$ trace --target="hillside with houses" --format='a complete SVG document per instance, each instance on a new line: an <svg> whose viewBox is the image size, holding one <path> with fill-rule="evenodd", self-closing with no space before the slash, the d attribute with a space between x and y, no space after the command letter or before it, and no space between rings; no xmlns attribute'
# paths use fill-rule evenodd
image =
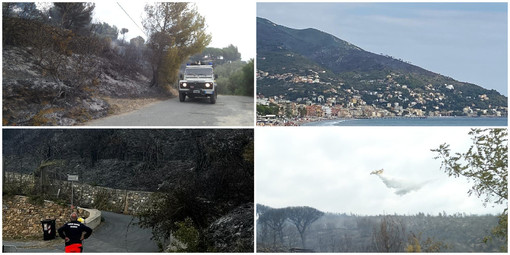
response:
<svg viewBox="0 0 510 255"><path fill-rule="evenodd" d="M389 56L370 53L335 37L314 29L296 30L275 24L268 20L258 18L257 23L258 36L257 83L257 112L259 117L273 115L288 119L305 118L373 118L396 117L479 116L495 117L508 116L507 97L494 90L485 89L477 85L458 81L446 76L428 71L404 61ZM322 46L318 46L317 37L325 41Z"/></svg>

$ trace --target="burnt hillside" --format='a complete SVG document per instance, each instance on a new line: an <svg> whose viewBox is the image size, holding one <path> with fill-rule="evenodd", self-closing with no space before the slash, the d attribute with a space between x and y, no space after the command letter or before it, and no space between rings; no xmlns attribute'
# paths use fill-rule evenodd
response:
<svg viewBox="0 0 510 255"><path fill-rule="evenodd" d="M164 95L162 90L149 86L150 66L143 57L144 46L134 39L130 43L117 41L115 37L93 32L79 34L74 31L54 26L39 19L3 16L2 82L3 86L3 125L72 125L105 116L112 111L111 106L105 101L105 97L128 98L153 97Z"/></svg>
<svg viewBox="0 0 510 255"><path fill-rule="evenodd" d="M249 154L250 148L253 144L253 130L167 130L121 129L117 130L107 129L37 129L4 129L3 134L4 171L19 172L39 176L42 168L50 178L65 179L69 173L79 174L81 182L96 185L122 189L154 191L165 186L176 186L181 181L187 178L211 178L210 182L222 182L231 180L224 185L233 186L243 182L249 190L241 192L253 195L253 182L244 183L242 178L253 178L253 160ZM223 176L229 172L230 176ZM219 170L222 174L216 175Z"/></svg>

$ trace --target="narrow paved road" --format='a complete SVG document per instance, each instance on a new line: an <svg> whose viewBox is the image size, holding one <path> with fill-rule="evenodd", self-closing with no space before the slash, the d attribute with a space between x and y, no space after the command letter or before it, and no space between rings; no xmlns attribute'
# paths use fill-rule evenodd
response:
<svg viewBox="0 0 510 255"><path fill-rule="evenodd" d="M139 221L131 216L102 211L102 216L105 220L99 227L95 229L93 233L89 238L85 240L84 247L84 252L157 252L158 248L155 242L151 240L152 234L150 229L141 229L136 223Z"/></svg>
<svg viewBox="0 0 510 255"><path fill-rule="evenodd" d="M131 112L119 115L112 116L88 122L84 125L93 126L237 126L254 126L254 97L235 96L219 95L215 104L210 104L208 99L204 98L191 99L187 98L185 102L179 102L179 98L174 98L160 102L155 103L141 109Z"/></svg>
<svg viewBox="0 0 510 255"><path fill-rule="evenodd" d="M150 229L142 229L135 224L139 221L131 216L102 211L102 215L104 220L99 227L94 230L92 235L84 241L84 252L114 252L118 253L131 252L158 252L158 248L155 242L149 239L152 237ZM46 241L3 241L3 245L8 245L11 251L14 251L13 247L16 247L15 251L24 253L45 252L59 253L64 251L64 241L57 235L58 240ZM42 240L42 232L41 237Z"/></svg>

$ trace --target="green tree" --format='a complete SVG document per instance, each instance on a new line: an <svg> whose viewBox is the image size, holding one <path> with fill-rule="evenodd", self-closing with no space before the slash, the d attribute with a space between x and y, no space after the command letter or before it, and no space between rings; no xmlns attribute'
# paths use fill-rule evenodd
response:
<svg viewBox="0 0 510 255"><path fill-rule="evenodd" d="M226 63L215 68L215 72L219 77L217 80L221 93L225 94L229 94L249 96L253 96L254 86L254 79L253 75L254 65L253 58L247 63L240 61Z"/></svg>
<svg viewBox="0 0 510 255"><path fill-rule="evenodd" d="M207 56L208 56L208 58L215 60L222 56L223 54L221 49L212 47L207 47L202 53L202 55Z"/></svg>
<svg viewBox="0 0 510 255"><path fill-rule="evenodd" d="M219 65L214 68L214 72L219 76L216 80L218 85L218 89L219 93L223 94L227 94L231 95L235 93L236 86L235 82L233 78L239 76L243 66L247 64L241 61L236 61L234 62L226 63Z"/></svg>
<svg viewBox="0 0 510 255"><path fill-rule="evenodd" d="M222 52L224 60L229 61L237 61L241 60L241 55L238 51L238 48L235 46L231 44L229 46L222 49Z"/></svg>
<svg viewBox="0 0 510 255"><path fill-rule="evenodd" d="M278 105L272 103L271 102L269 106L262 105L258 105L256 106L257 114L260 115L264 116L267 115L277 115L279 111L279 109Z"/></svg>
<svg viewBox="0 0 510 255"><path fill-rule="evenodd" d="M153 74L151 86L157 85L165 88L175 82L178 78L178 72L181 64L192 55L202 51L208 45L211 40L211 35L207 34L205 30L206 26L204 17L199 14L196 8L193 4L184 2L165 2L159 3L149 4L145 6L146 17L142 22L144 28L149 37L148 46L151 50L151 54L149 57L151 63Z"/></svg>
<svg viewBox="0 0 510 255"><path fill-rule="evenodd" d="M242 71L240 83L238 87L235 92L235 94L240 95L249 96L253 96L254 90L254 74L253 76L254 68L254 61L255 60L251 59L250 60L242 69Z"/></svg>
<svg viewBox="0 0 510 255"><path fill-rule="evenodd" d="M472 129L469 133L473 143L466 153L452 153L448 144L441 144L438 149L431 149L438 154L434 159L440 159L442 163L441 167L450 176L458 177L463 176L468 178L475 183L468 192L469 195L475 194L479 197L483 197L484 205L488 203L503 204L507 204L508 194L508 146L507 129L489 128L491 129ZM492 231L493 236L503 238L503 240L508 240L507 225L508 227L508 210L506 207L499 217L498 225ZM508 246L503 246L502 250L506 251ZM486 242L491 237L485 237Z"/></svg>

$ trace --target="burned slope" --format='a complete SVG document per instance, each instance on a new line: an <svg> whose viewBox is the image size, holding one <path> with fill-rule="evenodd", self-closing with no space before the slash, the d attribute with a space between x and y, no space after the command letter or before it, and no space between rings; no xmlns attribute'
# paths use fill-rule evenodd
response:
<svg viewBox="0 0 510 255"><path fill-rule="evenodd" d="M72 31L52 26L37 20L30 20L14 17L3 17L3 75L2 80L3 86L3 125L72 125L89 120L105 116L110 110L110 105L104 100L104 96L113 97L153 97L162 93L158 89L149 87L149 79L145 76L147 66L141 56L142 47L135 44L113 44L111 38L92 34L84 35L76 34Z"/></svg>

